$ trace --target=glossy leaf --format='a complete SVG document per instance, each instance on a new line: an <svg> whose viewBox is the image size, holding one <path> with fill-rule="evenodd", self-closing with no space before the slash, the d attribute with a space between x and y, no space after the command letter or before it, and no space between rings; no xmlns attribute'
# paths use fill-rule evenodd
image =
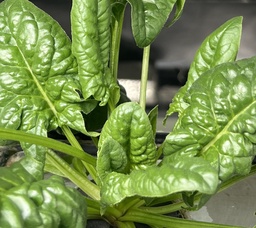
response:
<svg viewBox="0 0 256 228"><path fill-rule="evenodd" d="M152 128L147 115L142 109L139 104L133 102L129 102L118 106L104 126L100 137L99 144L98 159L97 168L102 187L101 188L102 203L106 206L118 203L127 197L138 195L144 197L157 197L166 196L173 193L184 191L199 191L206 194L213 194L216 190L218 183L218 177L216 169L212 168L209 163L201 158L186 159L171 161L167 159L161 167L156 167L156 151Z"/></svg>
<svg viewBox="0 0 256 228"><path fill-rule="evenodd" d="M145 170L135 170L130 173L130 175L126 175L121 173L111 173L106 176L102 188L102 203L106 205L112 205L118 203L125 198L137 195L145 197L163 197L175 193L185 191L198 191L207 194L214 194L218 184L218 178L217 171L209 165L209 163L201 158L185 158L171 162L165 164L160 167L154 166L149 167Z"/></svg>
<svg viewBox="0 0 256 228"><path fill-rule="evenodd" d="M84 227L86 224L86 203L82 196L72 188L66 187L62 179L54 176L46 180L42 180L35 182L35 179L18 163L17 163L10 167L4 167L0 168L0 179L1 187L0 191L1 195L0 200L0 227L60 227Z"/></svg>
<svg viewBox="0 0 256 228"><path fill-rule="evenodd" d="M256 96L255 91L256 77L255 73L256 65L256 58L252 58L231 63L227 63L219 65L203 74L191 87L185 98L188 103L188 107L179 119L179 125L167 136L163 150L167 160L171 158L172 161L176 157L196 157L200 156L209 161L219 172L219 179L226 180L234 175L242 175L247 174L250 170L252 160L256 153L254 144L256 141L256 124L255 114L256 106Z"/></svg>
<svg viewBox="0 0 256 228"><path fill-rule="evenodd" d="M108 67L109 60L110 42L111 5L109 0L94 0L88 1L74 0L72 4L71 16L72 32L72 50L77 60L78 64L79 79L82 86L82 92L85 99L86 99L92 96L99 101L101 105L105 105L108 101L111 93L111 100L112 98L112 93L118 97L112 102L117 104L119 97L117 96L119 87L117 85L113 80L112 76Z"/></svg>
<svg viewBox="0 0 256 228"><path fill-rule="evenodd" d="M156 147L152 128L147 115L140 105L134 102L128 102L118 106L112 113L103 128L98 145L99 149L98 154L98 160L97 169L102 171L99 173L105 173L119 170L119 172L128 173L134 169L143 169L156 163Z"/></svg>
<svg viewBox="0 0 256 228"><path fill-rule="evenodd" d="M177 1L178 0L168 0L170 1L162 0L154 0L150 1L144 0L128 0L132 8L131 16L132 22L132 27L133 35L135 39L136 43L139 47L145 47L151 44L160 32L165 24L169 16ZM178 13L176 18L177 19L180 15ZM180 7L177 11L178 12L180 11ZM182 1L178 1L179 3Z"/></svg>
<svg viewBox="0 0 256 228"><path fill-rule="evenodd" d="M97 171L98 174L101 180L105 180L104 179L108 173L115 172L115 171L121 173L129 173L130 171L129 163L128 158L126 154L126 152L120 144L115 140L110 137L103 141L102 148L98 156Z"/></svg>
<svg viewBox="0 0 256 228"><path fill-rule="evenodd" d="M175 96L173 100L167 113L169 117L172 113L177 112L181 113L187 108L188 104L184 100L184 96L191 86L203 73L217 65L222 63L234 61L236 58L237 54L240 44L242 25L242 17L236 17L229 20L218 28L205 39L198 50L190 67L186 84L179 91Z"/></svg>
<svg viewBox="0 0 256 228"><path fill-rule="evenodd" d="M55 21L48 15L26 0L6 0L0 4L0 66L0 87L1 91L0 98L0 126L12 129L19 129L31 133L39 135L46 136L47 132L61 126L66 125L78 131L88 134L84 126L84 121L81 112L91 110L97 105L91 101L87 103L81 100L79 92L81 86L76 79L77 73L77 64L75 59L71 52L71 43L68 37L56 21Z"/></svg>

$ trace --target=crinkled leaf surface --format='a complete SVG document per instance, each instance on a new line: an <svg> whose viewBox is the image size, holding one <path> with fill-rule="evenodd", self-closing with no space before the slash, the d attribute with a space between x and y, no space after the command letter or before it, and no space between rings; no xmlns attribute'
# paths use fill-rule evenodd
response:
<svg viewBox="0 0 256 228"><path fill-rule="evenodd" d="M119 89L110 72L108 65L109 61L110 41L111 4L109 0L92 0L88 1L74 0L72 3L71 17L72 31L72 50L78 62L78 69L80 82L82 86L82 92L85 99L93 96L96 100L101 101L100 104L105 105L109 99L113 99L113 103L117 103L119 99L118 95Z"/></svg>
<svg viewBox="0 0 256 228"><path fill-rule="evenodd" d="M242 17L236 17L229 20L218 28L205 39L202 44L198 50L190 67L186 84L179 91L175 96L173 100L167 113L168 116L175 112L179 112L181 114L188 104L183 100L184 96L187 91L196 80L206 71L217 65L222 63L234 61L236 58L237 54L240 44L242 25Z"/></svg>
<svg viewBox="0 0 256 228"><path fill-rule="evenodd" d="M96 104L92 102L88 102L88 108L83 107L86 103L82 102L79 94L80 86L75 77L77 76L77 64L75 59L71 52L71 43L69 39L58 23L45 13L26 0L6 0L0 4L0 87L1 91L0 96L0 126L13 129L20 129L32 133L46 136L47 131L54 129L58 126L66 125L76 130L86 133L83 117L80 111L94 108Z"/></svg>
<svg viewBox="0 0 256 228"><path fill-rule="evenodd" d="M115 140L110 137L103 141L99 155L98 154L97 173L101 180L105 180L104 179L108 173L114 172L123 173L129 173L130 171L130 165L127 156L126 152L120 144Z"/></svg>
<svg viewBox="0 0 256 228"><path fill-rule="evenodd" d="M109 205L115 204L127 197L137 195L145 197L160 197L183 191L198 191L207 194L214 194L218 185L218 176L216 170L208 164L209 163L201 158L184 158L184 159L171 162L160 167L154 166L149 167L145 170L135 170L130 173L130 175L126 175L121 173L112 173L107 175L102 186L102 204Z"/></svg>
<svg viewBox="0 0 256 228"><path fill-rule="evenodd" d="M236 62L221 64L203 74L191 87L185 98L188 103L188 107L180 118L178 126L167 136L163 150L167 160L182 156L189 157L200 156L207 160L218 170L220 179L225 180L235 175L241 175L246 174L250 171L252 159L255 155L256 129L256 120L255 116L256 110L256 95L255 91L256 79L256 58L241 60Z"/></svg>
<svg viewBox="0 0 256 228"><path fill-rule="evenodd" d="M149 119L144 110L137 103L129 102L118 106L104 126L100 138L98 156L97 170L102 183L101 194L101 200L104 205L110 205L115 204L127 197L137 195L145 197L159 197L182 191L199 191L206 194L213 194L216 190L218 183L218 174L215 168L211 167L209 162L199 158L177 160L166 163L160 167L156 167L156 159L157 153L154 141L154 134Z"/></svg>
<svg viewBox="0 0 256 228"><path fill-rule="evenodd" d="M152 127L147 115L140 105L134 102L127 102L120 105L114 110L102 129L102 131L98 145L99 149L98 154L98 160L97 169L102 171L99 173L104 173L121 170L120 172L128 173L134 169L144 169L149 166L155 164L157 158L156 155L156 147Z"/></svg>
<svg viewBox="0 0 256 228"><path fill-rule="evenodd" d="M132 21L132 27L133 35L135 39L136 43L139 47L145 47L151 44L160 32L165 24L173 8L178 1L178 6L176 12L175 21L180 17L180 13L182 10L184 4L179 4L185 1L175 0L150 0L152 1L144 0L128 0L132 8L132 13L131 17Z"/></svg>
<svg viewBox="0 0 256 228"><path fill-rule="evenodd" d="M46 180L35 181L35 180L18 162L10 167L0 167L0 227L47 227L51 228L60 227L85 227L86 223L86 203L81 195L73 189L65 186L64 181L60 178L54 176Z"/></svg>

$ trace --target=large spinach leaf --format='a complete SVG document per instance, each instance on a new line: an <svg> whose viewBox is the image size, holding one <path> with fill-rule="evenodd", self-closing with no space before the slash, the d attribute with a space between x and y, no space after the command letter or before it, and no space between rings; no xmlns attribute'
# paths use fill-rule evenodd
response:
<svg viewBox="0 0 256 228"><path fill-rule="evenodd" d="M185 191L192 191L190 192L198 191L207 194L215 194L218 184L218 176L216 170L206 161L201 158L182 158L184 159L177 160L172 163L166 164L159 167L155 166L148 167L146 170L134 170L128 175L121 173L114 172L110 173L105 177L102 188L102 203L106 205L112 205L118 203L127 197L136 196L134 195L145 197L160 197L167 196L174 193Z"/></svg>
<svg viewBox="0 0 256 228"><path fill-rule="evenodd" d="M172 103L171 103L168 111L166 116L169 116L175 112L182 114L183 110L185 110L188 105L184 100L184 96L187 91L196 80L206 71L219 64L232 61L236 59L237 54L240 44L242 25L242 17L236 17L229 20L225 23L219 27L205 39L198 50L190 67L186 84L179 91L175 96Z"/></svg>
<svg viewBox="0 0 256 228"><path fill-rule="evenodd" d="M84 120L81 111L88 112L96 106L96 102L91 101L85 102L81 100L79 92L81 86L76 79L77 75L77 64L75 59L71 52L71 43L68 37L56 21L55 21L48 15L26 0L6 0L0 4L0 65L1 69L0 76L0 87L1 91L0 100L0 126L6 128L17 129L36 134L46 136L48 131L55 129L59 126L68 126L78 131L88 134L84 126Z"/></svg>
<svg viewBox="0 0 256 228"><path fill-rule="evenodd" d="M81 228L86 225L86 203L82 196L74 189L65 186L64 182L61 178L54 176L48 179L36 181L33 177L19 162L9 167L0 167L0 227L47 227L74 227Z"/></svg>
<svg viewBox="0 0 256 228"><path fill-rule="evenodd" d="M73 0L71 13L72 33L72 50L78 62L79 79L82 86L82 92L85 99L86 99L93 95L96 100L101 101L99 105L105 105L111 98L114 105L119 101L119 88L115 80L112 76L108 65L109 63L110 42L111 4L109 0L93 0L89 1Z"/></svg>
<svg viewBox="0 0 256 228"><path fill-rule="evenodd" d="M256 77L256 58L242 60L235 62L222 64L215 67L201 75L199 79L193 84L184 98L188 105L184 112L180 118L178 126L168 135L163 148L167 163L181 157L202 157L210 162L212 166L218 170L220 180L226 180L234 175L242 175L246 174L250 171L252 159L255 155L256 129L256 120L255 116L256 104L256 95L255 91Z"/></svg>

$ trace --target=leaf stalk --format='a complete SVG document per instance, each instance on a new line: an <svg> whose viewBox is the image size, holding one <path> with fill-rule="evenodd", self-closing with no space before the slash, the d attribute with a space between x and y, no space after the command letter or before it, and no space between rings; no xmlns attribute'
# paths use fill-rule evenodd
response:
<svg viewBox="0 0 256 228"><path fill-rule="evenodd" d="M150 45L149 45L143 49L143 54L142 67L141 78L140 93L140 97L139 102L142 108L145 109L146 107L146 96L147 90L148 72L149 67L150 49Z"/></svg>

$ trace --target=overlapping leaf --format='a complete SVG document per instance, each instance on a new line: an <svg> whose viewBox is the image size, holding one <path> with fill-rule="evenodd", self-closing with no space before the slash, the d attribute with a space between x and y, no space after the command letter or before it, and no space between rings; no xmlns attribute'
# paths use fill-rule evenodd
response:
<svg viewBox="0 0 256 228"><path fill-rule="evenodd" d="M178 126L167 137L163 150L167 160L171 158L171 160L181 156L187 157L201 156L210 162L212 166L218 170L220 179L225 180L236 174L240 175L247 174L250 170L252 160L256 152L254 144L256 141L256 120L255 116L256 104L256 95L255 91L256 79L256 58L252 58L230 63L222 64L204 73L191 87L185 98L189 105L180 118Z"/></svg>
<svg viewBox="0 0 256 228"><path fill-rule="evenodd" d="M103 128L98 145L99 147L97 168L102 178L106 173L116 171L127 173L134 169L144 169L149 166L155 164L157 158L156 155L156 147L152 127L147 115L140 105L134 102L128 102L118 106L113 112Z"/></svg>
<svg viewBox="0 0 256 228"><path fill-rule="evenodd" d="M216 191L218 183L218 176L216 170L210 166L208 162L200 158L188 158L190 159L183 158L172 163L166 164L160 167L155 166L149 167L145 170L134 170L128 175L115 172L107 175L104 181L104 185L102 187L102 202L106 205L112 205L117 203L127 197L135 196L136 195L146 197L163 197L175 193L185 191L198 191L207 194L214 194Z"/></svg>
<svg viewBox="0 0 256 228"><path fill-rule="evenodd" d="M61 178L55 177L45 180L36 181L18 162L10 167L4 167L0 168L0 227L53 227L51 228L60 227L75 227L79 228L86 226L86 203L81 195L73 189L65 186L64 182Z"/></svg>
<svg viewBox="0 0 256 228"><path fill-rule="evenodd" d="M160 167L156 166L157 153L154 141L154 133L148 117L145 112L137 103L129 102L123 104L116 108L103 128L99 143L98 161L97 168L99 176L102 182L101 194L102 198L102 204L109 205L115 204L127 197L137 195L145 197L159 197L182 191L199 191L206 194L213 194L216 190L218 183L218 177L216 169L212 168L209 163L201 158L185 159L169 162Z"/></svg>
<svg viewBox="0 0 256 228"><path fill-rule="evenodd" d="M188 105L184 100L184 96L193 83L197 79L206 71L219 64L236 60L237 53L239 49L241 36L242 24L242 17L236 17L229 20L218 28L205 39L202 44L198 50L190 67L186 84L179 91L175 96L173 100L167 113L167 117L168 116L175 112L179 112L181 114Z"/></svg>
<svg viewBox="0 0 256 228"><path fill-rule="evenodd" d="M54 129L58 126L66 125L76 130L86 133L83 117L81 111L93 109L96 104L89 102L87 108L84 107L85 103L82 102L79 93L80 87L79 83L75 80L77 73L77 63L71 52L71 43L69 39L58 23L45 13L26 0L5 0L0 6L0 80L0 126L13 129L19 129L36 134L46 136L47 131Z"/></svg>

